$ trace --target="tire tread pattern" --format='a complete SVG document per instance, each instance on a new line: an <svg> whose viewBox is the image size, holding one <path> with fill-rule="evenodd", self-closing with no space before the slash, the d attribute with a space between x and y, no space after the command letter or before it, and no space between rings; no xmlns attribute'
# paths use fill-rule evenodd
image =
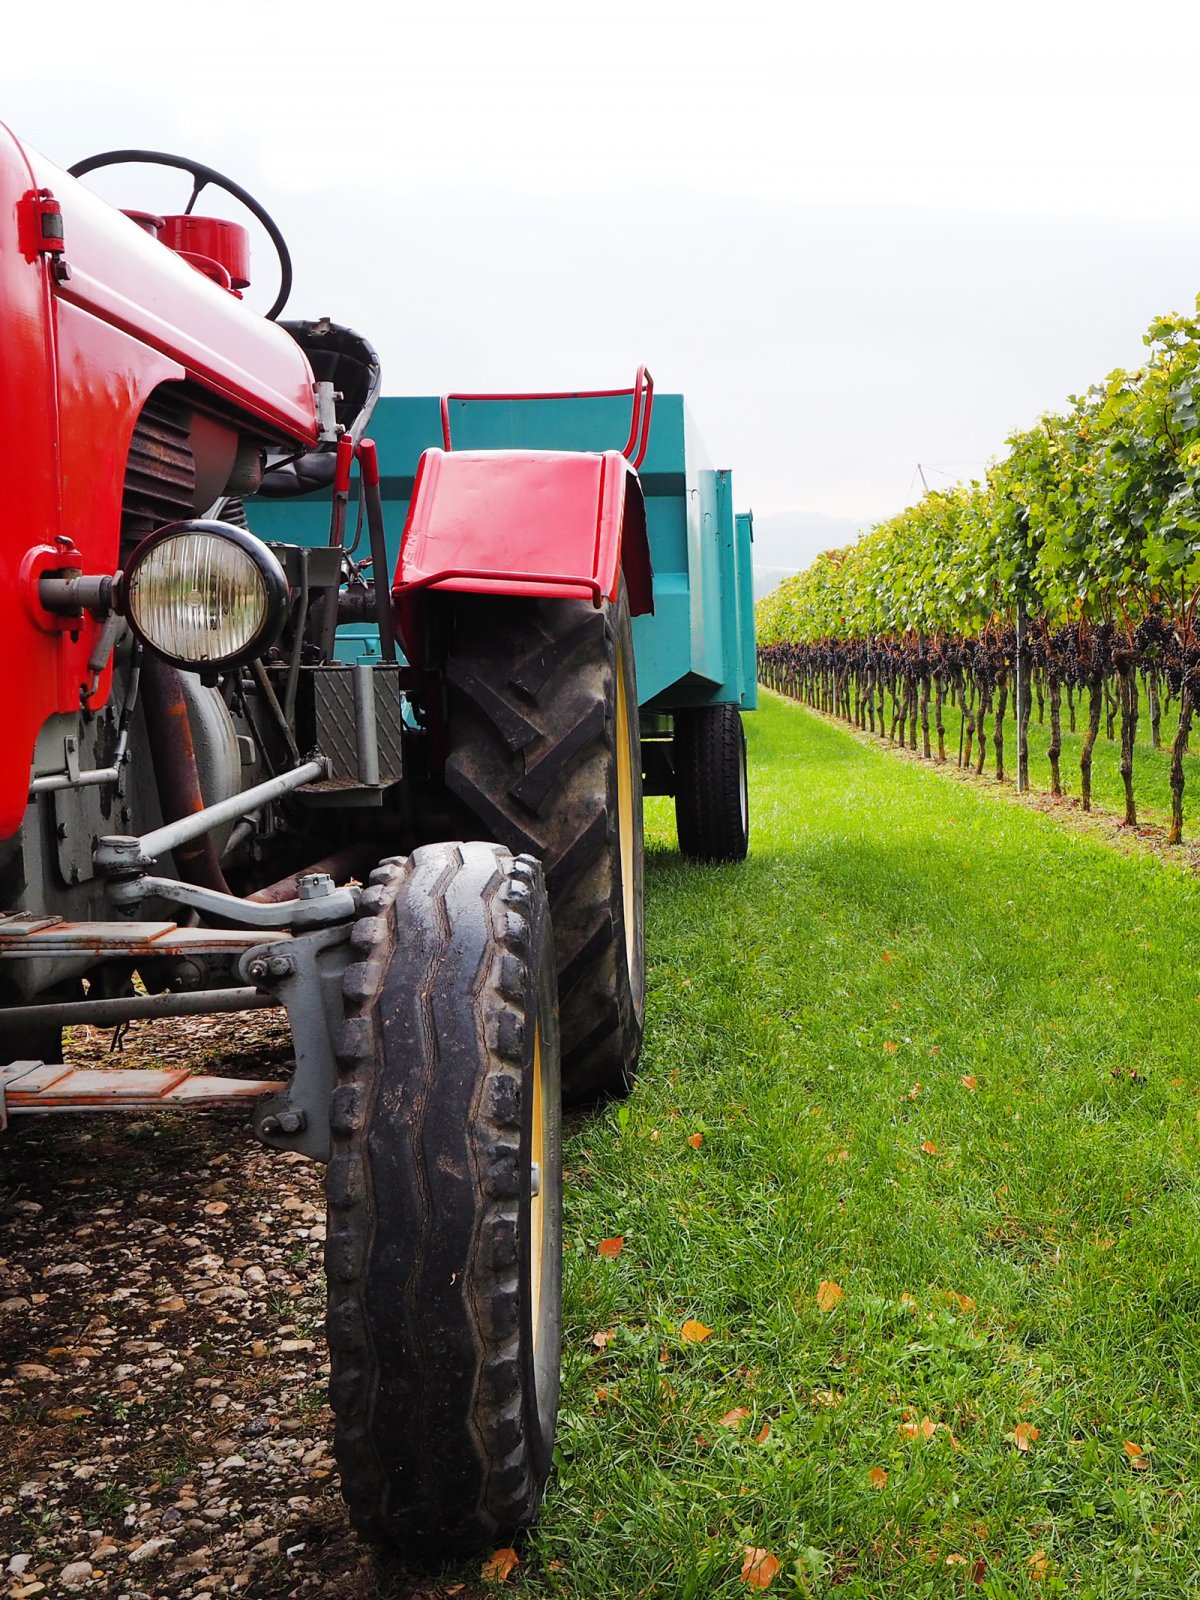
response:
<svg viewBox="0 0 1200 1600"><path fill-rule="evenodd" d="M327 1184L328 1326L336 1454L352 1522L365 1537L432 1553L469 1551L531 1520L549 1467L539 1440L530 1439L518 1357L521 1074L529 996L536 991L532 901L541 866L492 845L423 846L410 857L386 860L372 873L352 939L357 960L347 967ZM473 1206L470 1230L444 1223ZM473 899L486 905L484 918L461 915ZM391 992L398 962L402 972L398 995Z"/></svg>
<svg viewBox="0 0 1200 1600"><path fill-rule="evenodd" d="M451 745L445 772L446 785L463 809L462 828L542 859L551 903L558 970L564 1101L579 1102L629 1090L636 1070L643 1030L644 984L640 920L641 827L640 757L632 760L639 892L636 973L627 973L623 903L619 888L620 848L615 767L608 752L615 748L615 669L619 641L627 655L627 691L634 734L638 719L627 602L594 608L588 602L458 595L449 609L455 638L448 665Z"/></svg>
<svg viewBox="0 0 1200 1600"><path fill-rule="evenodd" d="M733 862L745 859L748 849L748 822L744 804L746 773L745 737L738 706L727 703L676 712L674 744L677 831L681 853L690 860L706 862Z"/></svg>

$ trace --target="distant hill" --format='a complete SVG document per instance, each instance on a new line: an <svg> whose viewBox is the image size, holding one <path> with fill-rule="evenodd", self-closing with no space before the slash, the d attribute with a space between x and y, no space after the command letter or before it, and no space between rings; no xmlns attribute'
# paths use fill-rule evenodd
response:
<svg viewBox="0 0 1200 1600"><path fill-rule="evenodd" d="M855 519L800 512L775 512L755 515L753 560L754 576L754 592L756 600L778 585L784 578L802 570L821 552L853 542L875 519Z"/></svg>

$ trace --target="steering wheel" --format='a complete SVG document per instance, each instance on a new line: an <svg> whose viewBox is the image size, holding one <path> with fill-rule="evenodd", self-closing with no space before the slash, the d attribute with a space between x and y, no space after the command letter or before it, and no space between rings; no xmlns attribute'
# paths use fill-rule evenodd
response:
<svg viewBox="0 0 1200 1600"><path fill-rule="evenodd" d="M182 170L193 178L193 190L183 214L190 215L202 191L209 185L222 189L245 207L263 227L276 251L280 269L280 286L276 298L265 315L268 320L276 320L290 296L293 276L291 257L280 229L262 205L241 186L209 166L192 159L152 150L126 149L101 153L77 162L68 169L69 175L79 178L102 168L129 164L161 166Z"/></svg>

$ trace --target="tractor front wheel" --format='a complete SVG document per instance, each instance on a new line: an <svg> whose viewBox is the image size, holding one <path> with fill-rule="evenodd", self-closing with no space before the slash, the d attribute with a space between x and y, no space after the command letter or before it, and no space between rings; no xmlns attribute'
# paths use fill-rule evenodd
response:
<svg viewBox="0 0 1200 1600"><path fill-rule="evenodd" d="M356 956L344 977L345 1016L331 1116L333 1138L328 1177L328 1328L336 1453L352 1521L364 1537L429 1554L462 1554L507 1537L534 1519L550 1469L557 1410L561 1335L561 1124L553 946L540 864L494 844L433 844L375 869L352 938Z"/></svg>
<svg viewBox="0 0 1200 1600"><path fill-rule="evenodd" d="M748 852L749 826L746 744L740 712L734 704L720 704L681 710L675 714L674 751L677 832L681 854L692 860L718 863L744 860Z"/></svg>

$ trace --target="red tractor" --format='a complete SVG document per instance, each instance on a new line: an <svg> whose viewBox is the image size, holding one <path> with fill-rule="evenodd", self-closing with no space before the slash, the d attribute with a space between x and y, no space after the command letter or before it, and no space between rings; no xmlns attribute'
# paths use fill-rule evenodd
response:
<svg viewBox="0 0 1200 1600"><path fill-rule="evenodd" d="M426 452L420 463L399 564L388 570L376 451L366 434L381 375L369 342L329 320L279 322L292 275L282 235L253 197L202 164L155 152L118 150L60 171L1 128L0 370L25 422L0 442L9 497L0 594L11 731L0 764L0 1121L39 1112L247 1103L262 1141L327 1163L329 1332L337 1455L352 1520L366 1537L448 1552L475 1548L532 1520L549 1473L560 1377L561 1103L624 1092L638 1063L643 1015L641 768L630 616L652 605L640 479L622 452ZM63 1056L64 1029L283 1006L296 1050L289 1081L270 1084L174 1072L73 1070ZM80 181L96 168L139 162L181 169L193 187L178 215L114 210ZM329 544L262 543L246 527L245 498L288 495L332 485ZM222 189L257 217L277 249L282 285L265 317L242 301L250 278L246 229L195 209L204 189ZM333 648L339 623L366 619L379 628L378 662L340 664ZM345 537L348 489L357 462L370 554Z"/></svg>

